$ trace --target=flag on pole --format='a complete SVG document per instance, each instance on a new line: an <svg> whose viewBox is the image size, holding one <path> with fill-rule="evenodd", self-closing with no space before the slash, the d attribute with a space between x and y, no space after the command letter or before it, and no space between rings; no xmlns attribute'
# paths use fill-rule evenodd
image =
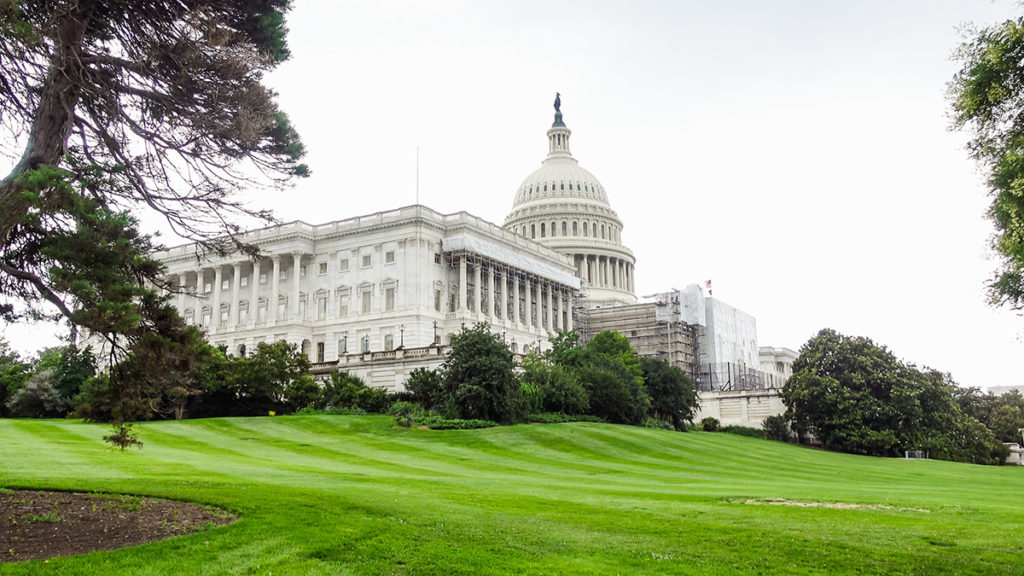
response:
<svg viewBox="0 0 1024 576"><path fill-rule="evenodd" d="M713 295L712 294L712 283L711 279L707 279L705 285L709 296Z"/></svg>

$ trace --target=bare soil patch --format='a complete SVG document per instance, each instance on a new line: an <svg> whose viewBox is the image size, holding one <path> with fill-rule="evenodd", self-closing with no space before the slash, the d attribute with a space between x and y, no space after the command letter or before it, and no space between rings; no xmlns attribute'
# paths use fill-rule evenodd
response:
<svg viewBox="0 0 1024 576"><path fill-rule="evenodd" d="M83 493L12 490L0 490L0 562L12 562L80 554L97 550L111 550L140 544L198 531L211 526L233 522L235 518L226 512L188 503L156 500L141 497Z"/></svg>
<svg viewBox="0 0 1024 576"><path fill-rule="evenodd" d="M838 509L890 510L904 512L930 512L930 510L921 508L915 508L895 507L886 505L874 504L863 504L836 502L808 502L794 501L780 498L774 499L749 499L742 501L746 505L767 505L782 506L805 507L816 507Z"/></svg>

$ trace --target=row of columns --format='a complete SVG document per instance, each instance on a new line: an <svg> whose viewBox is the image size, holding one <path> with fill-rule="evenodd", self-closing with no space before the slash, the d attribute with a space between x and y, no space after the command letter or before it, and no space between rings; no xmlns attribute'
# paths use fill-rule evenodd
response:
<svg viewBox="0 0 1024 576"><path fill-rule="evenodd" d="M633 262L628 260L609 256L580 254L574 257L578 275L588 286L603 288L611 288L634 293Z"/></svg>
<svg viewBox="0 0 1024 576"><path fill-rule="evenodd" d="M260 286L260 276L264 262L259 259L254 261L243 261L201 268L195 272L196 279L194 292L189 290L188 278L191 272L177 274L178 286L177 307L183 315L188 303L187 298L191 298L195 315L199 315L195 320L198 325L202 323L201 317L205 294L205 285L211 270L213 275L209 301L211 316L210 327L221 327L222 288L225 268L231 268L231 279L229 315L225 326L231 328L239 325L240 302L243 296L241 281L244 266L250 263L248 317L244 325L253 327L257 320ZM267 300L267 315L273 319L277 318L277 301L280 294L280 276L282 268L282 259L291 259L291 289L288 295L288 317L294 319L299 315L299 304L301 297L301 277L300 270L304 254L296 252L289 254L276 254L269 257L272 269L270 276L270 296Z"/></svg>
<svg viewBox="0 0 1024 576"><path fill-rule="evenodd" d="M468 263L465 256L459 256L459 273L457 311L462 313L470 311L483 315L486 320L497 322L511 322L531 330L535 328L552 332L559 330L573 330L573 324L570 303L569 288L544 279L529 275L496 270L493 265L487 266L486 277L487 296L485 305L482 290L484 283L482 263L474 263L473 276L472 311L470 307L468 288ZM520 297L521 286L524 296ZM533 313L535 303L537 314ZM511 316L508 310L511 303ZM522 303L523 312L519 311Z"/></svg>

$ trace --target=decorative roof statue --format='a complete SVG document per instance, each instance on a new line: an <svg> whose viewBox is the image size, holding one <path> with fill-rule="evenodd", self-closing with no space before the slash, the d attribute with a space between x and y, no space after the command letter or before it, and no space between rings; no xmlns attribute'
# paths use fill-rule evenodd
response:
<svg viewBox="0 0 1024 576"><path fill-rule="evenodd" d="M560 112L560 103L561 105L560 99L560 95L557 91L556 93L556 97L554 103L554 107L556 111L556 112Z"/></svg>

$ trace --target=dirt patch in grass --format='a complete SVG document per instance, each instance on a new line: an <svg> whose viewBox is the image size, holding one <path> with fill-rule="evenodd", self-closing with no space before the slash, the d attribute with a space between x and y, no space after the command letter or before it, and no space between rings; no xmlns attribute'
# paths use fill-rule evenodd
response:
<svg viewBox="0 0 1024 576"><path fill-rule="evenodd" d="M212 526L233 522L235 518L222 511L182 502L164 501L132 496L118 496L82 493L11 490L0 489L0 562L12 562L80 554L98 550L108 550L141 544L197 531Z"/></svg>
<svg viewBox="0 0 1024 576"><path fill-rule="evenodd" d="M746 499L741 502L748 505L768 505L802 507L816 507L836 509L888 510L904 512L931 512L928 509L896 507L885 505L877 505L836 502L807 502L795 501L780 498L776 499Z"/></svg>

